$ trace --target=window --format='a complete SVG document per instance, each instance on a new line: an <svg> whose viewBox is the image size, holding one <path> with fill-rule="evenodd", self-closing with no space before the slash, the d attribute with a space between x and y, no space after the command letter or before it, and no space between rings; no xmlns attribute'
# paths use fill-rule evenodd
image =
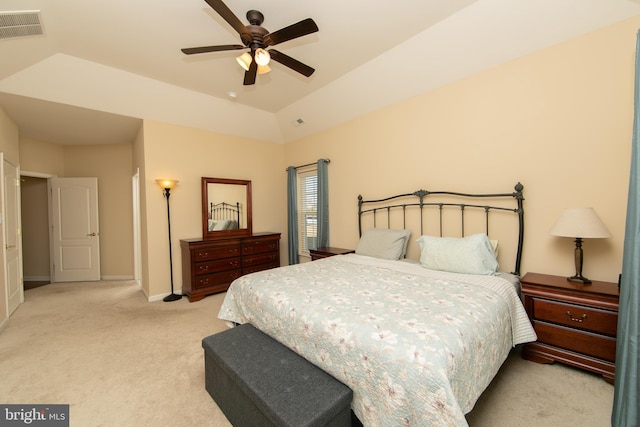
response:
<svg viewBox="0 0 640 427"><path fill-rule="evenodd" d="M317 248L317 198L318 192L317 165L297 169L297 196L298 218L298 240L299 255L304 256L310 256L309 249Z"/></svg>

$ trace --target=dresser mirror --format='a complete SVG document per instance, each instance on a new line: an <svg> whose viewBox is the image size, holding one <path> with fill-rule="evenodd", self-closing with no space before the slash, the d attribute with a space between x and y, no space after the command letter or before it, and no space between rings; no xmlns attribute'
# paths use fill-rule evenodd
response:
<svg viewBox="0 0 640 427"><path fill-rule="evenodd" d="M233 236L243 236L252 234L251 181L245 180L202 177L202 215L203 239L210 239Z"/></svg>

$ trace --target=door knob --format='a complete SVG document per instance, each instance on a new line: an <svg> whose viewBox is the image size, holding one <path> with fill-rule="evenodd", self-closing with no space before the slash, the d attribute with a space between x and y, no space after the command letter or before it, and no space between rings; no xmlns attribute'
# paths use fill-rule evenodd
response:
<svg viewBox="0 0 640 427"><path fill-rule="evenodd" d="M86 235L89 237L94 237L98 234L94 232Z"/></svg>

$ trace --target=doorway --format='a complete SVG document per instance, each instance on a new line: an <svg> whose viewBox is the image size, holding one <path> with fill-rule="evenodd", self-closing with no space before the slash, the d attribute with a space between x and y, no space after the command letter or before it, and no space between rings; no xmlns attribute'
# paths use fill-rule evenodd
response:
<svg viewBox="0 0 640 427"><path fill-rule="evenodd" d="M47 189L47 177L21 174L21 210L23 254L23 278L25 291L41 285L50 283L50 257L48 200Z"/></svg>

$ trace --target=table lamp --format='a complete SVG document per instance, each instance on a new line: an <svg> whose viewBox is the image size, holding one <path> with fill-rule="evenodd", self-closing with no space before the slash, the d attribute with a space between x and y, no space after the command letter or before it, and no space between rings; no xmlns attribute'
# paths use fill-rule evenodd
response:
<svg viewBox="0 0 640 427"><path fill-rule="evenodd" d="M593 208L566 208L550 230L551 235L562 237L570 237L575 238L575 262L576 272L575 276L568 277L567 280L584 284L588 284L592 282L582 275L583 261L582 239L587 238L607 238L612 236L595 212Z"/></svg>

